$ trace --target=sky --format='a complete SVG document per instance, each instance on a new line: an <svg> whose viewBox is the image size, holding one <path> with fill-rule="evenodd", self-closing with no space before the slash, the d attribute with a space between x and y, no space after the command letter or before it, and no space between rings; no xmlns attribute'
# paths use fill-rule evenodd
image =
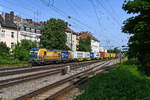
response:
<svg viewBox="0 0 150 100"><path fill-rule="evenodd" d="M103 46L107 46L107 48L110 48L119 47L119 48L124 45L126 46L129 38L129 35L121 32L121 28L123 25L123 21L124 21L132 15L128 15L123 9L122 11L122 6L124 2L124 0L0 0L0 13L14 11L15 15L17 15L24 18L31 18L36 21L46 21L50 19L51 18L60 18L66 21L70 24L71 24L71 28L76 32L87 31L89 32L99 40L100 40L100 45ZM69 20L68 16L72 17Z"/></svg>

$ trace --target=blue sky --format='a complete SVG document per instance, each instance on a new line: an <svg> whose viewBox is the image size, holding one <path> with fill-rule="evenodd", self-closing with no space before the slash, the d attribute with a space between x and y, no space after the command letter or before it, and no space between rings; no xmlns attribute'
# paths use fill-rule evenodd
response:
<svg viewBox="0 0 150 100"><path fill-rule="evenodd" d="M12 10L16 13L15 14L20 16L24 18L31 18L36 21L45 21L51 18L60 18L68 22L72 25L71 27L74 31L78 32L83 31L87 31L92 32L92 33L95 37L101 41L100 45L104 46L113 47L120 47L123 45L127 45L127 40L128 42L129 35L125 34L121 32L121 28L123 25L123 21L132 16L126 14L126 12L122 10L122 5L124 1L125 0L93 0L93 2L90 2L90 0L0 0L0 12L8 12ZM61 10L62 11L55 11L49 7L48 7L42 2L40 1L45 1L49 5L57 8ZM68 19L67 16L71 16L71 19Z"/></svg>

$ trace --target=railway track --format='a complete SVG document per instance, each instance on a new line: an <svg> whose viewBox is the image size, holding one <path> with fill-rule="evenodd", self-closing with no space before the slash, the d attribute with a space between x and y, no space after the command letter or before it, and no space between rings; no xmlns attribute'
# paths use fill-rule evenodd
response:
<svg viewBox="0 0 150 100"><path fill-rule="evenodd" d="M74 75L72 75L64 79L58 81L52 84L46 86L34 91L24 95L13 100L34 100L34 97L36 97L40 95L42 98L43 96L41 95L46 93L44 92L52 91L54 89L58 90L55 88L62 86L62 88L64 84L65 87L70 87L70 85L71 87L70 82L76 80L74 81L79 81L80 79L81 78L86 77L92 74L91 73L93 74L94 71L97 71L102 69L111 62L109 61L110 62L100 63L102 64L97 64L93 67L89 68ZM49 97L45 97L48 99L52 98L51 97L51 96ZM40 99L38 100L44 100L42 99L44 98ZM60 89L60 91L62 90L64 89ZM53 95L55 95L54 93Z"/></svg>
<svg viewBox="0 0 150 100"><path fill-rule="evenodd" d="M19 74L33 72L39 71L43 70L54 69L59 67L70 66L77 64L77 65L87 63L92 63L93 62L93 63L101 61L102 60L93 60L95 61L90 61L80 62L75 62L63 64L53 65L49 65L41 66L31 67L31 66L27 68L9 68L12 70L8 70L6 71L5 69L5 72L3 68L3 71L1 68L0 73L0 77L2 77L6 76Z"/></svg>
<svg viewBox="0 0 150 100"><path fill-rule="evenodd" d="M67 96L67 94L71 93L73 91L77 88L79 88L79 86L85 83L86 81L87 83L88 77L86 77L84 78L74 82L61 90L50 96L43 100L66 100L67 99L68 100L68 98L66 98ZM93 71L97 74L101 73L106 72L114 67L114 65L110 65L112 66L108 66L95 71ZM71 95L73 96L72 93Z"/></svg>
<svg viewBox="0 0 150 100"><path fill-rule="evenodd" d="M7 79L1 80L0 81L0 89L7 88L11 86L13 86L21 83L30 81L45 77L53 75L60 73L61 73L62 69L66 67L64 66L60 66L62 67L52 67L51 66L52 70L50 70L43 72L33 74L29 75L21 76ZM86 66L90 64L94 63L96 62L90 62L86 63L82 63L76 64L76 63L69 66L71 66L71 70L74 70L83 66ZM41 70L46 70L50 68L48 67L47 69L47 67ZM12 74L18 74L19 72L19 75L22 71L20 72L16 71L18 72ZM3 76L10 74L9 75L13 73L8 73ZM38 71L42 68L35 70ZM24 73L28 72L26 71L24 72L22 73ZM31 70L28 71L31 72Z"/></svg>
<svg viewBox="0 0 150 100"><path fill-rule="evenodd" d="M55 76L57 78L58 74L60 78L60 76L61 76L61 72L62 68L65 68L63 67L56 67L58 68L53 68L50 70L49 68L49 70L45 72L37 73L25 76L15 77L17 78L12 78L4 80L0 80L0 97L4 97L6 98L7 96L7 94L6 94L2 96L3 92L5 93L6 89L8 91L10 91L11 87L12 89L12 90L16 88L16 86L20 87L22 83L24 85L28 84L31 85L29 84L30 80L34 86L34 81L41 80L41 79L46 81L40 81L43 82L47 81L47 79L45 80L46 77L51 77ZM104 62L107 62L105 61L92 61L94 62L89 61L88 63L86 62L83 63L83 62L71 64L70 65L72 71L82 68L86 69L86 66L89 66L94 65L96 68L96 66L100 66L104 64ZM60 81L59 83L61 85L66 84L67 86L71 84L68 84L75 79L77 79L82 76L76 76L76 71L75 73L73 72L75 74L71 74L67 76L64 76L64 78L61 78L59 79L61 80L65 79L70 76L70 80L69 78L68 81L62 81L64 82ZM46 88L45 89L49 87L47 87L45 86L49 86L47 85L51 84L51 87L50 85L49 89L55 87L59 86L58 85L54 85L54 84L58 84L58 82L59 80L55 80L54 82L46 83L46 85L40 86L34 89L30 89L29 91L33 91L33 92L37 90L38 91L40 89L42 90L40 91L42 91L44 90L40 88L43 88L46 87ZM16 100L27 100L25 99L21 99L22 97L21 98L18 96L23 96L27 94L29 95L30 94L30 95L33 93L30 93L27 91L22 94L17 96L17 95L15 96ZM36 92L34 93L38 95L41 94L41 92ZM93 69L95 67L93 67L89 69L89 71ZM73 76L76 78L71 79L71 76ZM38 85L41 83L39 81L39 84L37 82L35 85L37 84ZM33 97L37 97L34 95L32 95L31 98ZM30 86L29 87L27 86L29 88L26 88L26 85L25 87L26 89L30 88ZM11 100L13 99L5 99L7 100ZM85 76L85 74L83 71L82 74L84 73ZM89 73L86 75L90 75ZM20 89L19 91L21 91ZM51 79L50 80L51 82ZM25 83L27 84L24 84ZM20 85L17 85L18 84Z"/></svg>
<svg viewBox="0 0 150 100"><path fill-rule="evenodd" d="M48 65L44 65L40 66L42 65L36 66L31 66L33 65L21 67L14 67L4 68L0 68L0 73L3 72L15 71L20 70L30 69L35 68L45 67L50 66L61 66L67 64L78 63L80 62L66 62L65 64L61 63L56 64L54 63ZM88 62L92 62L90 61L84 61L81 63ZM97 61L97 60L91 60L93 61ZM98 61L102 61L103 60L99 60Z"/></svg>

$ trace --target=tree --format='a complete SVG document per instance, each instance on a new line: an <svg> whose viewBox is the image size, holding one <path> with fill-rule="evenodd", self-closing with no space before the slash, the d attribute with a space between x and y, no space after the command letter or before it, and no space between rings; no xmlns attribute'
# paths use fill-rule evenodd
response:
<svg viewBox="0 0 150 100"><path fill-rule="evenodd" d="M49 49L61 49L65 50L67 48L66 44L67 38L67 36L65 32L67 27L67 23L60 19L55 19L53 18L47 21L44 29L43 32L42 36L41 37L40 36L41 40L42 47Z"/></svg>
<svg viewBox="0 0 150 100"><path fill-rule="evenodd" d="M117 48L113 48L115 49L108 49L107 52L110 53L120 53L122 51Z"/></svg>
<svg viewBox="0 0 150 100"><path fill-rule="evenodd" d="M9 56L9 51L10 49L11 48L7 47L6 43L2 42L0 42L0 57L4 58Z"/></svg>
<svg viewBox="0 0 150 100"><path fill-rule="evenodd" d="M88 37L87 38L83 40L81 39L80 38L78 49L79 47L79 51L91 52L91 39L92 38Z"/></svg>
<svg viewBox="0 0 150 100"><path fill-rule="evenodd" d="M22 44L18 44L16 45L15 46L15 47L13 51L13 55L15 58L16 59L23 61L24 61L28 60L29 56L29 51L22 46L20 45Z"/></svg>
<svg viewBox="0 0 150 100"><path fill-rule="evenodd" d="M137 57L139 64L140 64L139 69L145 73L145 74L150 75L150 32L149 34L150 30L150 0L135 0L126 2L124 2L123 7L124 10L127 11L128 14L137 14L137 16L133 17L130 18L125 21L124 22L124 27L123 25L122 30L124 33L128 33L134 35L130 38L129 43L129 51L128 53L130 57Z"/></svg>
<svg viewBox="0 0 150 100"><path fill-rule="evenodd" d="M32 49L30 48L37 48L37 44L35 42L31 42L28 40L22 40L20 45L25 49L29 51Z"/></svg>
<svg viewBox="0 0 150 100"><path fill-rule="evenodd" d="M13 55L16 59L24 61L28 60L29 56L29 51L30 53L31 48L36 48L37 46L35 42L31 42L28 40L22 40L21 43L20 43L16 45L15 46L14 50L13 51Z"/></svg>

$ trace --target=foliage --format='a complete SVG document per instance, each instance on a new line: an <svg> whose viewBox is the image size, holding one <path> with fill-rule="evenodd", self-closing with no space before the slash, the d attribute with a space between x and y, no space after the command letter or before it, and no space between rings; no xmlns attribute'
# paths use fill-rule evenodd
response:
<svg viewBox="0 0 150 100"><path fill-rule="evenodd" d="M127 65L138 65L138 63L137 58L129 58L131 59L127 59L129 60L124 63Z"/></svg>
<svg viewBox="0 0 150 100"><path fill-rule="evenodd" d="M120 53L122 51L117 48L113 48L115 49L110 49L106 51L109 53Z"/></svg>
<svg viewBox="0 0 150 100"><path fill-rule="evenodd" d="M6 43L0 42L0 57L6 58L9 57L9 50L11 50L7 47Z"/></svg>
<svg viewBox="0 0 150 100"><path fill-rule="evenodd" d="M145 76L141 73L137 71L137 69L136 65L129 65L123 64L125 65L119 65L114 69L112 70L108 73L99 74L94 77L90 79L89 80L86 88L83 94L79 95L76 99L77 100L149 100L150 98L150 94L149 96L150 90L150 80Z"/></svg>
<svg viewBox="0 0 150 100"><path fill-rule="evenodd" d="M41 37L41 43L44 48L53 49L61 49L66 50L67 46L66 45L67 40L67 36L65 32L67 27L67 23L60 19L56 19L52 18L53 19L48 20L45 26L45 30L44 28L43 33Z"/></svg>
<svg viewBox="0 0 150 100"><path fill-rule="evenodd" d="M26 64L27 66L28 64L28 63L23 61L17 60L19 59L15 59L7 58L8 59L4 58L6 59L0 57L0 66L3 65L15 65L15 66L19 64L22 65Z"/></svg>
<svg viewBox="0 0 150 100"><path fill-rule="evenodd" d="M22 40L20 44L15 45L15 47L13 51L13 56L17 59L23 61L27 61L29 57L29 53L31 49L32 48L36 48L37 47L36 43L33 43L27 40Z"/></svg>
<svg viewBox="0 0 150 100"><path fill-rule="evenodd" d="M88 37L87 38L83 40L81 39L80 38L78 49L79 47L79 51L91 52L91 39L92 38Z"/></svg>
<svg viewBox="0 0 150 100"><path fill-rule="evenodd" d="M150 1L148 0L132 0L134 1L129 1L124 3L123 8L129 14L137 14L137 16L133 17L130 18L125 21L124 22L124 26L122 27L122 31L125 33L133 34L132 35L130 39L128 45L129 43L129 50L128 55L129 53L129 58L136 57L138 59L139 65L140 63L139 69L145 73L145 74L150 75L150 33L149 35L150 29L150 12Z"/></svg>
<svg viewBox="0 0 150 100"><path fill-rule="evenodd" d="M20 60L25 60L23 61L28 60L29 56L28 57L29 54L29 50L25 49L24 47L19 44L17 46L16 44L14 51L13 49L13 53L14 57Z"/></svg>

